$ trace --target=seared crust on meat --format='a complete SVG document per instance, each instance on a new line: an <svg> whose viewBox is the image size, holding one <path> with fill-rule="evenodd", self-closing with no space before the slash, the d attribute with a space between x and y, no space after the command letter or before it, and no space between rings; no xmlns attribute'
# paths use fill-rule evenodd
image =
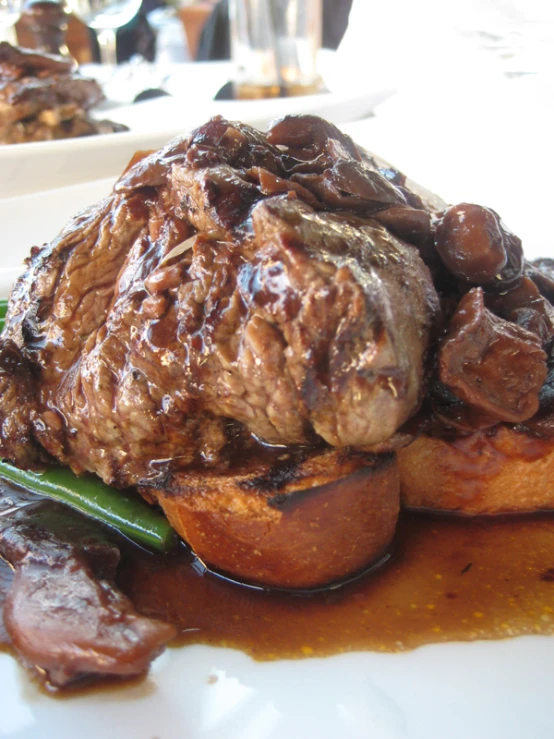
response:
<svg viewBox="0 0 554 739"><path fill-rule="evenodd" d="M34 251L12 295L2 340L6 357L17 356L17 371L28 380L17 393L16 377L6 365L0 453L24 465L42 449L78 472L90 470L117 487L137 486L148 499L158 501L177 530L210 566L258 584L307 588L343 578L379 558L392 538L398 509L398 475L392 450L409 442L416 428L429 433L398 453L405 505L474 514L552 506L554 383L552 265L525 265L521 242L492 210L466 203L449 208L413 186L401 173L361 150L334 126L313 116L291 116L274 123L267 134L218 117L155 153L136 156L109 198L75 218L55 241ZM268 456L268 447L283 449L283 458Z"/></svg>
<svg viewBox="0 0 554 739"><path fill-rule="evenodd" d="M124 175L111 196L73 219L56 240L33 252L25 272L13 291L4 334L15 342L34 372L37 407L31 422L34 436L52 455L78 472L89 470L115 486L156 485L160 467L169 459L177 469L227 465L230 452L227 434L230 420L269 444L292 445L370 446L384 443L418 409L423 391L426 355L440 310L430 274L415 247L392 235L370 215L405 197L374 167L358 168L344 205L355 204L355 212L329 213L315 194L309 198L318 208L301 200L297 183L286 176L292 159L252 128L217 118L157 153L138 160ZM347 186L340 162L351 153L328 143L341 189ZM0 435L0 451L14 446ZM332 126L328 133L339 141L344 136ZM304 173L313 165L302 162Z"/></svg>
<svg viewBox="0 0 554 739"><path fill-rule="evenodd" d="M554 508L554 438L542 439L533 436L522 430L517 430L500 424L492 429L478 431L470 435L453 439L422 436L406 447L397 451L400 478L402 503L405 507L474 515L537 511Z"/></svg>
<svg viewBox="0 0 554 739"><path fill-rule="evenodd" d="M416 251L373 220L363 223L332 214L315 212L307 205L286 199L270 199L257 205L252 212L253 228L260 247L241 285L244 301L282 335L285 364L310 422L316 433L332 446L369 446L385 442L413 413L420 401L427 345L424 336L429 336L438 312L438 302L427 273Z"/></svg>
<svg viewBox="0 0 554 739"><path fill-rule="evenodd" d="M379 560L386 552L394 533L399 507L397 466L393 455L369 455L344 449L313 452L295 460L289 455L273 464L260 464L244 473L217 474L212 472L180 473L169 480L166 489L150 489L144 492L156 498L173 526L207 565L251 583L291 588L312 588L343 579Z"/></svg>
<svg viewBox="0 0 554 739"><path fill-rule="evenodd" d="M3 456L13 460L22 468L34 468L45 458L44 451L34 442L32 431L32 418L36 409L36 403L30 364L22 355L17 345L9 339L0 342L0 397L2 401L0 408L0 450Z"/></svg>

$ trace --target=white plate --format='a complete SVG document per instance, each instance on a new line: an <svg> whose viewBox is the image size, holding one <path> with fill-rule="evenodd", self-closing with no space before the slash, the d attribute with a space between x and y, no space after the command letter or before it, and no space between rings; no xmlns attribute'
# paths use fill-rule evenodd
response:
<svg viewBox="0 0 554 739"><path fill-rule="evenodd" d="M328 658L258 663L238 651L197 646L169 650L156 661L146 682L120 690L55 700L39 692L11 657L0 653L0 736L9 739L218 739L466 739L522 739L552 739L554 732L552 697L554 693L554 637L526 637L504 641L433 645L400 654L353 653ZM6 295L6 284L32 244L53 236L70 215L109 192L111 180L0 202L1 260L12 272L3 272L2 295ZM536 256L541 252L538 244L527 244Z"/></svg>
<svg viewBox="0 0 554 739"><path fill-rule="evenodd" d="M545 86L542 78L531 76L513 79L477 79L441 86L440 100L429 106L428 90L410 86L405 92L389 98L377 107L374 118L342 126L358 143L388 159L415 180L427 186L450 203L468 202L479 203L495 209L511 229L522 238L526 255L532 258L541 256L554 258L554 240L552 222L552 173L554 169L554 148L551 141L554 124L554 75ZM466 99L459 91L468 88Z"/></svg>
<svg viewBox="0 0 554 739"><path fill-rule="evenodd" d="M156 661L146 682L137 687L56 701L36 691L10 657L0 653L0 736L12 739L523 739L551 739L554 735L554 713L552 709L554 639L528 637L507 641L427 646L406 654L355 653L323 659L258 663L237 651L199 646L170 650Z"/></svg>
<svg viewBox="0 0 554 739"><path fill-rule="evenodd" d="M337 124L355 120L370 115L374 107L392 93L388 90L368 88L363 84L356 89L338 90L323 94L282 99L242 101L213 101L213 96L222 84L229 80L230 64L180 64L180 74L172 76L172 97L159 98L133 105L116 106L101 111L96 117L109 118L129 126L129 132L62 141L42 142L0 147L0 199L112 176L122 170L136 150L158 148L175 136L190 130L218 114L232 120L240 120L264 129L271 120L289 113L308 113L320 115ZM324 61L329 65L328 54Z"/></svg>
<svg viewBox="0 0 554 739"><path fill-rule="evenodd" d="M277 98L265 100L210 101L196 108L186 97L165 97L117 109L117 120L125 124L134 132L148 132L160 125L160 121L183 122L183 127L198 125L217 113L230 120L240 120L263 129L272 121L287 114L315 114L337 124L344 123L367 117L376 105L391 94L390 91L370 91L358 90L357 92L327 93L289 98Z"/></svg>
<svg viewBox="0 0 554 739"><path fill-rule="evenodd" d="M61 141L43 142L0 147L0 199L110 176L122 170L136 150L158 148L174 137L190 130L218 114L232 120L240 120L263 129L270 121L289 113L307 113L320 115L335 123L342 123L370 115L374 106L391 93L385 91L359 93L327 94L263 101L226 101L195 104L185 99L165 97L109 111L106 115L129 126L128 132Z"/></svg>

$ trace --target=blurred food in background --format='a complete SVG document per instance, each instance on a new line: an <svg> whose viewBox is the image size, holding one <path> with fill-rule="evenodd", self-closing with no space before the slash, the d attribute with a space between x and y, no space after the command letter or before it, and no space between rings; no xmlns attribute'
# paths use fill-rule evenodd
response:
<svg viewBox="0 0 554 739"><path fill-rule="evenodd" d="M122 131L127 127L108 121L98 121L91 118L90 111L104 99L101 87L95 80L81 76L75 68L75 62L67 58L35 52L13 46L6 42L0 42L0 145L46 141Z"/></svg>

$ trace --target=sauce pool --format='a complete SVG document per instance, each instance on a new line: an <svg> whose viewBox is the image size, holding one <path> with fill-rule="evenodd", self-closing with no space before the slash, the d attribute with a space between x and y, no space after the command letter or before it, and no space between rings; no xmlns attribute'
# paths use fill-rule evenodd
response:
<svg viewBox="0 0 554 739"><path fill-rule="evenodd" d="M259 590L233 583L205 570L185 546L172 555L152 555L121 540L122 559L118 572L118 584L142 613L168 621L179 628L178 645L198 643L237 648L260 660L324 656L352 650L399 651L437 642L504 638L527 634L554 634L554 513L524 516L465 518L402 513L390 558L385 564L340 587L310 594ZM0 559L0 607L11 580L11 568ZM0 644L10 647L0 617Z"/></svg>
<svg viewBox="0 0 554 739"><path fill-rule="evenodd" d="M201 643L238 648L261 660L327 655L354 650L399 651L435 642L501 638L526 634L552 634L554 630L554 516L548 514L498 518L442 518L406 512L400 519L393 555L385 565L342 587L314 594L296 594L255 590L232 583L202 570L188 551L172 557L158 557L135 551L124 559L119 571L119 583L141 612L175 623L180 630L179 644Z"/></svg>

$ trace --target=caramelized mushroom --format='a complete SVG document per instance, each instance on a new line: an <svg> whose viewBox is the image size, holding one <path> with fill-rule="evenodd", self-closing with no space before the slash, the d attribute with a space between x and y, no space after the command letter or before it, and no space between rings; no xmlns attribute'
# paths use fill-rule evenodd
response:
<svg viewBox="0 0 554 739"><path fill-rule="evenodd" d="M510 232L493 210L477 205L463 203L447 209L437 225L435 243L436 248L445 265L453 275L462 280L477 285L486 285L500 289L504 289L515 282L521 275L523 270L523 254L520 239Z"/></svg>

